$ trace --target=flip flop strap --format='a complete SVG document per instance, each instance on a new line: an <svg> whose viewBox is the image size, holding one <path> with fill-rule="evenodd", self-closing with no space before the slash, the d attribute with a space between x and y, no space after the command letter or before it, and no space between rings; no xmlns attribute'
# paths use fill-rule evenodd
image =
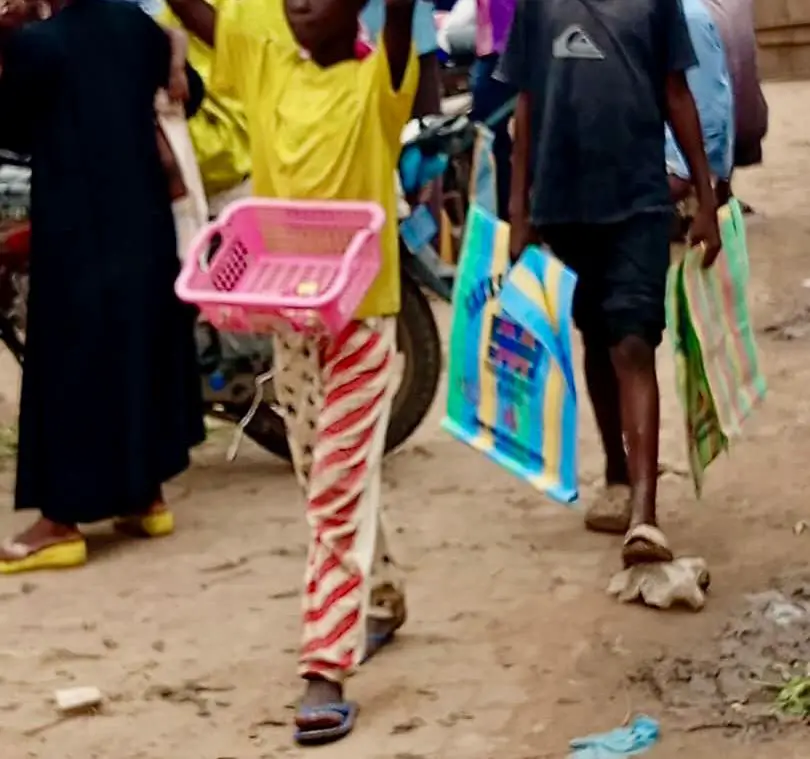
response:
<svg viewBox="0 0 810 759"><path fill-rule="evenodd" d="M637 540L642 540L664 549L669 549L668 541L664 533L658 528L651 525L643 524L638 524L628 532L624 542L625 546Z"/></svg>
<svg viewBox="0 0 810 759"><path fill-rule="evenodd" d="M299 710L299 715L303 717L310 718L323 715L327 716L331 714L336 714L345 719L351 714L352 708L350 704L333 702L319 706L310 707L306 707Z"/></svg>

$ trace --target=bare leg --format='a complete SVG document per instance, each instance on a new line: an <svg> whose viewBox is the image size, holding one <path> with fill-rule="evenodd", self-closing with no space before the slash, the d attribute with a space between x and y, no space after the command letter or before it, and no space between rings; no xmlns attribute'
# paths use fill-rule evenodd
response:
<svg viewBox="0 0 810 759"><path fill-rule="evenodd" d="M589 345L586 341L584 366L587 388L597 423L606 459L605 474L606 485L630 485L627 462L623 438L618 379L608 348L594 341Z"/></svg>
<svg viewBox="0 0 810 759"><path fill-rule="evenodd" d="M631 489L631 526L625 539L622 555L625 566L639 564L672 561L674 557L663 533L658 529L656 507L659 441L660 404L655 361L655 349L640 337L630 336L621 341L611 352L619 381L622 421L628 453L628 466Z"/></svg>
<svg viewBox="0 0 810 759"><path fill-rule="evenodd" d="M632 523L657 526L656 511L660 403L655 361L655 350L642 339L631 335L610 351L618 379L622 426L627 445L629 478L631 486Z"/></svg>
<svg viewBox="0 0 810 759"><path fill-rule="evenodd" d="M585 527L595 532L624 535L630 527L629 478L622 426L618 380L606 341L602 336L585 340L585 360L584 364L587 387L599 431L605 457L604 485L590 499L585 512Z"/></svg>

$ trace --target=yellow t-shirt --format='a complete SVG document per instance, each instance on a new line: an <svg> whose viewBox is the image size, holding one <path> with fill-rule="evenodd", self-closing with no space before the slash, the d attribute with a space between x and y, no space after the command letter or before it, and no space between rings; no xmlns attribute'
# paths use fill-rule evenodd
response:
<svg viewBox="0 0 810 759"><path fill-rule="evenodd" d="M189 120L189 129L206 192L209 197L234 187L244 181L251 173L251 161L246 118L241 104L235 99L210 93L210 78L214 55L213 50L194 36L189 34L188 60L199 74L206 88L206 94L199 111ZM166 6L159 15L157 20L166 27L182 29L182 24ZM216 7L222 5L222 0L209 0Z"/></svg>
<svg viewBox="0 0 810 759"><path fill-rule="evenodd" d="M381 240L382 270L355 316L359 318L396 314L400 307L399 255L395 177L401 133L410 116L418 82L418 58L413 51L400 90L393 90L386 52L381 48L362 61L347 61L324 69L302 55L283 13L282 0L224 0L218 12L212 89L236 97L243 103L247 117L252 157L254 194L272 198L374 201L387 212Z"/></svg>

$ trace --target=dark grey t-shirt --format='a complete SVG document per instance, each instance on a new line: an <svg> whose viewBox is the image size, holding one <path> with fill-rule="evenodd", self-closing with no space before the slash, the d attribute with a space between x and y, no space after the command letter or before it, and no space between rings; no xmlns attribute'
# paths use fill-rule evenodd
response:
<svg viewBox="0 0 810 759"><path fill-rule="evenodd" d="M686 70L697 64L680 0L519 0L508 45L501 61L501 77L531 97L534 150L531 207L532 222L538 225L569 223L609 223L621 221L639 212L669 208L670 200L665 167L665 86L667 73Z"/></svg>

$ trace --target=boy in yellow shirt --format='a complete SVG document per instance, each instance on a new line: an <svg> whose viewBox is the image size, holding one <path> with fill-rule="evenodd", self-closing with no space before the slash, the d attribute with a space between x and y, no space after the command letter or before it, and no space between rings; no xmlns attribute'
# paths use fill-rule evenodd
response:
<svg viewBox="0 0 810 759"><path fill-rule="evenodd" d="M296 740L303 744L331 742L351 731L358 706L344 699L343 683L350 671L390 639L406 618L401 581L389 554L380 523L381 462L395 380L396 336L395 318L400 306L395 170L400 150L400 135L410 115L418 81L418 61L410 40L414 0L387 0L387 20L379 48L361 61L356 56L358 17L366 0L224 0L216 10L204 0L169 0L174 13L192 33L215 48L211 89L237 97L245 107L250 141L255 195L275 198L377 201L387 212L381 243L382 269L350 326L336 340L318 341L292 333L275 336L276 393L285 415L296 472L307 497L307 518L311 531L303 608L303 635L299 672L308 684L297 718Z"/></svg>

